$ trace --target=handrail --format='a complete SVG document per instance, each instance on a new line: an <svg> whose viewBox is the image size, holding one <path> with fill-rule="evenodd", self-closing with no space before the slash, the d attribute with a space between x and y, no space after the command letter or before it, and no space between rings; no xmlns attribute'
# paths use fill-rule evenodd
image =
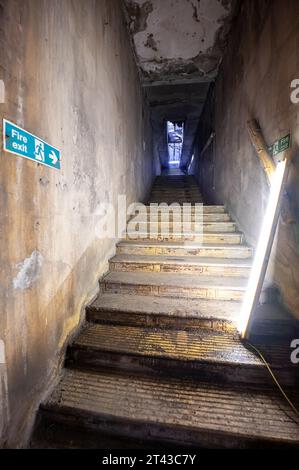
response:
<svg viewBox="0 0 299 470"><path fill-rule="evenodd" d="M275 164L268 152L268 149L263 135L260 127L258 123L255 119L247 121L247 126L250 137L253 145L260 159L262 165L267 177L268 184L271 185L271 179L275 170Z"/></svg>

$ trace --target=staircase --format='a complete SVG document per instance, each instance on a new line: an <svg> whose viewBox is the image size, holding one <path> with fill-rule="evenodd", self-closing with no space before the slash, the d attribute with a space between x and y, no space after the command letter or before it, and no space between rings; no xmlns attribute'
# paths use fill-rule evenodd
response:
<svg viewBox="0 0 299 470"><path fill-rule="evenodd" d="M65 367L60 381L50 397L41 405L31 447L137 447L186 445L197 447L220 448L295 447L299 445L299 428L295 415L274 386L264 365L256 354L242 343L236 331L236 326L251 266L253 252L223 206L204 206L203 219L203 244L198 243L197 234L191 233L182 237L180 224L171 219L171 233L164 234L162 216L157 216L159 230L154 238L148 234L149 209L140 223L140 236L128 237L118 243L115 257L111 259L109 273L100 281L100 294L94 303L86 309L87 322L82 332L68 349ZM271 338L265 336L267 318L256 324L255 343L263 352L295 401L299 398L293 390L298 383L297 372L291 367L288 335L283 335L281 324ZM194 203L202 202L202 197L195 181L190 175L157 177L149 203L166 202Z"/></svg>

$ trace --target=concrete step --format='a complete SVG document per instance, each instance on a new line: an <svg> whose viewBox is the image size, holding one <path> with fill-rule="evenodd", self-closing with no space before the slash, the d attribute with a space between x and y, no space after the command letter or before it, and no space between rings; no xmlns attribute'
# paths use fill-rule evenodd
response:
<svg viewBox="0 0 299 470"><path fill-rule="evenodd" d="M199 191L199 187L197 184L193 183L187 184L183 182L184 183L177 183L177 185L169 184L170 185L154 184L152 188L152 192L158 189L162 191L166 191L170 189L173 190L177 190L184 187L185 188L188 190L189 189L195 189L198 191Z"/></svg>
<svg viewBox="0 0 299 470"><path fill-rule="evenodd" d="M165 197L172 198L173 202L174 201L181 197L186 197L193 196L203 201L202 194L197 190L193 190L181 189L183 190L178 190L160 191L162 190L153 191L150 196L150 199L155 199L159 201L163 201Z"/></svg>
<svg viewBox="0 0 299 470"><path fill-rule="evenodd" d="M152 373L165 375L188 376L206 381L213 381L219 383L257 383L270 386L273 381L260 357L242 343L239 336L205 329L195 331L155 329L137 326L132 327L116 325L89 324L68 350L67 357L67 365L79 368L101 368L105 367L143 373ZM270 364L273 370L284 374L283 385L295 385L290 363L289 369L289 348L284 350L278 346L271 345L270 352L268 345L266 352L270 358Z"/></svg>
<svg viewBox="0 0 299 470"><path fill-rule="evenodd" d="M166 198L168 197L158 196L160 197L151 198L149 201L150 204L154 204L158 203L158 204L162 203L162 202L167 204L170 205L174 203L185 204L194 204L192 205L198 204L203 202L202 198L200 197L186 197L178 196L180 197L175 196Z"/></svg>
<svg viewBox="0 0 299 470"><path fill-rule="evenodd" d="M135 232L130 230L127 234L127 240L155 240L168 241L183 240L196 242L201 243L210 244L214 244L235 245L242 244L243 238L243 234L238 232L228 233L204 233L198 232L200 233L192 232L194 233L174 232L168 231L170 232L166 234L152 231L150 232L143 232L139 231Z"/></svg>
<svg viewBox="0 0 299 470"><path fill-rule="evenodd" d="M173 191L185 189L188 190L192 189L195 190L200 191L199 186L194 183L189 183L177 181L175 181L170 184L154 184L152 188L152 192L157 190L166 191L170 190Z"/></svg>
<svg viewBox="0 0 299 470"><path fill-rule="evenodd" d="M149 255L160 256L159 255L180 257L195 256L207 258L214 258L212 257L222 258L245 259L252 258L253 252L250 247L243 245L198 244L190 242L169 242L141 241L137 241L125 240L127 241L122 241L117 244L117 254Z"/></svg>
<svg viewBox="0 0 299 470"><path fill-rule="evenodd" d="M198 189L194 188L180 188L176 189L156 189L151 192L151 197L161 195L162 197L166 195L167 196L183 196L192 194L190 195L202 196L201 193Z"/></svg>
<svg viewBox="0 0 299 470"><path fill-rule="evenodd" d="M156 192L169 192L173 193L178 192L182 192L186 191L187 192L191 192L193 191L201 193L199 189L196 185L191 185L181 184L177 183L177 185L173 185L165 186L157 185L153 187L151 194L152 194Z"/></svg>
<svg viewBox="0 0 299 470"><path fill-rule="evenodd" d="M166 374L192 375L204 380L215 380L221 382L265 383L269 385L269 376L261 360L243 346L239 337L209 330L188 331L180 330L164 330L140 327L116 326L96 324L87 327L68 350L67 358L67 364L82 368L101 367L115 368L145 373L154 372Z"/></svg>
<svg viewBox="0 0 299 470"><path fill-rule="evenodd" d="M240 277L249 277L251 266L251 260L247 259L243 260L237 259L205 258L193 257L179 257L128 255L117 255L109 261L111 271L126 272L157 272L174 273L176 272L202 275L206 275Z"/></svg>
<svg viewBox="0 0 299 470"><path fill-rule="evenodd" d="M202 196L202 193L196 188L178 187L180 188L167 188L163 189L159 188L154 189L151 193L151 197L159 195L167 195L172 196L189 194L193 194Z"/></svg>
<svg viewBox="0 0 299 470"><path fill-rule="evenodd" d="M194 182L181 182L177 181L176 184L172 184L172 182L168 183L170 184L160 183L154 183L152 187L152 191L156 190L157 189L165 190L172 189L176 190L175 189L183 187L188 188L186 189L193 188L199 190L199 186Z"/></svg>
<svg viewBox="0 0 299 470"><path fill-rule="evenodd" d="M171 221L180 222L185 216L192 222L203 223L231 222L230 214L224 213L204 213L201 219L201 215L197 216L192 212L190 217L186 212L186 216L182 210L181 212L174 213L174 216L172 212L167 212L162 214L155 212L149 213L140 213L136 216L134 215L128 220L133 220L138 223L163 221L161 222L173 222Z"/></svg>
<svg viewBox="0 0 299 470"><path fill-rule="evenodd" d="M240 313L241 304L236 302L227 302L199 299L171 298L164 297L158 298L153 296L149 296L106 293L102 293L98 297L87 309L87 321L106 324L136 326L183 329L212 329L215 331L236 332L236 327Z"/></svg>
<svg viewBox="0 0 299 470"><path fill-rule="evenodd" d="M154 200L163 202L165 198L166 198L173 201L179 201L180 198L193 198L199 200L203 202L202 194L198 191L175 191L171 192L161 191L156 191L151 194L150 200Z"/></svg>
<svg viewBox="0 0 299 470"><path fill-rule="evenodd" d="M262 388L252 385L214 384L181 378L145 377L113 372L82 371L68 368L49 399L42 403L40 410L40 420L47 416L54 423L72 426L76 425L87 431L92 430L98 433L176 443L179 447L187 443L198 448L273 448L278 446L299 447L299 428L289 407L275 389Z"/></svg>
<svg viewBox="0 0 299 470"><path fill-rule="evenodd" d="M227 213L225 206L212 206L202 205L201 203L197 203L199 204L199 208L198 209L195 205L183 206L175 208L176 211L183 213L183 209L186 213L189 212L194 213L200 209L202 208L204 214L220 214ZM152 205L146 205L144 206L147 212L153 212L159 208L159 203L152 203ZM163 206L161 206L161 210L163 210ZM165 212L165 207L164 210Z"/></svg>
<svg viewBox="0 0 299 470"><path fill-rule="evenodd" d="M138 222L140 231L145 232L151 229L154 229L159 232L169 230L176 232L180 232L183 226L182 221L178 222L171 220L173 221L156 221L152 222L148 221ZM198 230L201 229L205 233L230 233L237 232L236 223L232 222L216 222L210 223L197 223L196 226ZM191 229L194 230L195 226L195 222L191 224Z"/></svg>
<svg viewBox="0 0 299 470"><path fill-rule="evenodd" d="M201 193L198 189L192 188L186 189L188 188L180 188L176 189L172 189L164 190L159 189L152 191L152 192L150 196L152 198L157 197L161 197L163 201L164 196L174 197L174 198L187 195L193 195L198 196L202 199L202 195Z"/></svg>
<svg viewBox="0 0 299 470"><path fill-rule="evenodd" d="M98 431L78 426L74 423L70 426L57 421L53 421L51 417L51 411L49 414L44 410L39 414L39 418L36 424L30 443L30 449L52 449L65 449L69 451L71 449L85 449L89 451L93 449L99 452L99 450L107 451L107 449L112 450L127 449L129 452L136 449L143 451L147 449L151 450L156 449L165 449L165 444L152 441L143 441L138 438L134 439L126 438L123 436L109 435L105 432ZM168 444L167 448L177 448Z"/></svg>
<svg viewBox="0 0 299 470"><path fill-rule="evenodd" d="M161 180L154 183L152 187L153 190L157 188L166 189L170 188L173 189L184 187L184 188L188 188L192 187L200 189L199 188L199 186L196 181L188 180L182 180L178 178L171 178L171 181L166 179Z"/></svg>
<svg viewBox="0 0 299 470"><path fill-rule="evenodd" d="M156 296L211 299L214 300L242 301L246 289L247 279L234 277L198 276L176 273L172 274L164 273L116 272L111 272L102 280L101 285L106 292Z"/></svg>
<svg viewBox="0 0 299 470"><path fill-rule="evenodd" d="M185 203L198 204L203 204L203 199L200 193L190 193L184 192L186 193L169 194L171 193L157 193L152 195L149 199L148 204L153 204L157 203L158 204L167 202L169 204L176 203L174 202L181 204Z"/></svg>

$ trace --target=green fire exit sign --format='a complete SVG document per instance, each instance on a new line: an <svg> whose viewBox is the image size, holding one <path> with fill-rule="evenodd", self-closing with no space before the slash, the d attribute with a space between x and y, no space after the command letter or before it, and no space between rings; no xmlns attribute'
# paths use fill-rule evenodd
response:
<svg viewBox="0 0 299 470"><path fill-rule="evenodd" d="M61 160L61 154L59 150L39 138L16 125L5 119L3 121L3 147L6 152L32 160L38 163L55 169L60 170Z"/></svg>
<svg viewBox="0 0 299 470"><path fill-rule="evenodd" d="M285 151L291 147L291 136L289 133L288 135L278 140L272 145L268 148L269 152L272 157L274 157Z"/></svg>

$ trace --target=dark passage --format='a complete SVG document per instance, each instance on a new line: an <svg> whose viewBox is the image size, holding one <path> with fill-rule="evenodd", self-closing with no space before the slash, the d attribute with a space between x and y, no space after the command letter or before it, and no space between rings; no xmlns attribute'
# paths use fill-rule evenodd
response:
<svg viewBox="0 0 299 470"><path fill-rule="evenodd" d="M180 168L184 138L184 122L173 122L167 121L167 136L168 148L169 168L177 169Z"/></svg>

